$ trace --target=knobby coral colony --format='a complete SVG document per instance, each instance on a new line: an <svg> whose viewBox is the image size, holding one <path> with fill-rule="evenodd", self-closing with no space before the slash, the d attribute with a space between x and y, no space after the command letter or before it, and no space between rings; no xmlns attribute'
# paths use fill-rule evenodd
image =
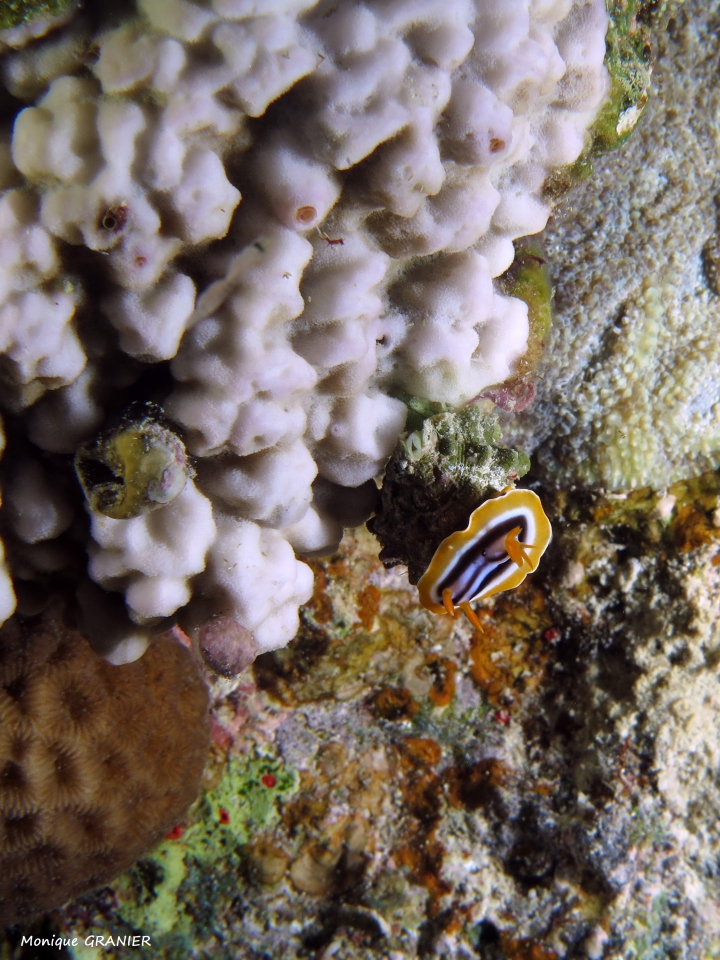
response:
<svg viewBox="0 0 720 960"><path fill-rule="evenodd" d="M471 515L467 528L452 534L440 544L418 585L419 598L423 606L435 613L456 616L456 608L460 608L475 627L483 629L470 603L516 587L536 568L551 539L551 526L536 493L525 489L512 489L482 503Z"/></svg>
<svg viewBox="0 0 720 960"><path fill-rule="evenodd" d="M299 607L313 594L313 574L303 558L334 552L344 529L367 521L378 497L375 482L406 428L411 399L457 409L479 396L503 398L533 335L526 302L499 281L514 260L516 239L541 232L550 214L546 180L581 156L610 84L604 62L608 20L603 0L365 0L278 0L270 4L222 0L137 0L136 5L88 4L86 14L54 16L55 4L34 4L46 20L0 32L0 72L9 104L23 104L11 127L0 127L0 406L7 425L8 450L2 464L4 565L0 567L0 619L51 580L73 590L85 572L101 589L84 615L91 644L117 661L140 655L154 632L174 617L196 641L206 623L233 622L244 649L250 633L260 653L286 645L297 633ZM129 401L155 401L175 427L152 415L116 417ZM84 506L69 470L73 457L86 495ZM452 531L487 494L483 492L464 508ZM223 671L235 660L222 650Z"/></svg>
<svg viewBox="0 0 720 960"><path fill-rule="evenodd" d="M70 611L56 598L43 613L32 617L16 616L0 628L0 922L3 926L56 907L71 897L111 880L157 842L182 817L197 793L209 748L208 691L189 650L169 636L158 638L146 655L134 663L115 667L93 652L71 621Z"/></svg>

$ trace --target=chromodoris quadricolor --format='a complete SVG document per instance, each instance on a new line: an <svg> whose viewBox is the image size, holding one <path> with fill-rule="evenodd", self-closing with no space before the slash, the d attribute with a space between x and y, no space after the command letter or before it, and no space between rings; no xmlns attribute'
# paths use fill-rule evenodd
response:
<svg viewBox="0 0 720 960"><path fill-rule="evenodd" d="M452 534L442 541L418 584L420 601L424 607L438 614L456 615L456 608L463 610L474 625L480 627L476 614L469 605L473 601L486 598L517 586L536 568L552 537L551 525L536 494L527 489L512 489L482 503L471 515L466 529Z"/></svg>

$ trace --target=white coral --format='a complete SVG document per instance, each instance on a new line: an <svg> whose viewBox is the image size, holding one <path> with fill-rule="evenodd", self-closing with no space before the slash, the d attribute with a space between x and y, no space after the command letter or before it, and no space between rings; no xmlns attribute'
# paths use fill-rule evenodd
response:
<svg viewBox="0 0 720 960"><path fill-rule="evenodd" d="M1 400L25 414L30 440L47 451L67 454L98 428L105 404L131 385L141 366L171 360L165 409L183 428L198 471L179 499L148 516L122 522L93 517L90 574L107 587L123 591L137 620L166 616L191 601L182 618L189 629L215 613L226 613L253 630L263 650L287 642L297 627L297 606L311 594L311 572L292 554L333 549L343 528L315 494L326 485L348 496L381 473L406 420L402 392L457 406L510 376L527 343L526 304L498 293L492 281L512 264L515 239L542 230L551 211L542 188L555 167L575 161L608 86L603 64L606 17L603 0L350 0L330 7L303 0L138 0L138 15L96 37L92 71L78 76L76 40L59 38L31 53L36 75L16 54L5 72L17 95L42 96L16 118L11 155L0 143L0 339L5 377ZM58 252L61 243L87 247L97 278L84 266L71 278Z"/></svg>
<svg viewBox="0 0 720 960"><path fill-rule="evenodd" d="M0 353L5 383L2 388L3 400L12 409L22 408L34 402L48 389L72 383L84 369L86 358L73 323L78 296L71 283L65 284L66 289L52 289L50 282L56 278L61 268L55 244L39 221L36 199L26 190L9 189L0 195Z"/></svg>
<svg viewBox="0 0 720 960"><path fill-rule="evenodd" d="M14 613L16 606L16 599L10 570L6 561L5 546L2 540L0 540L0 626ZM3 453L5 448L5 436L4 427L0 419L0 457Z"/></svg>
<svg viewBox="0 0 720 960"><path fill-rule="evenodd" d="M204 570L206 554L215 537L215 529L210 502L197 489L192 481L188 481L183 491L170 503L150 513L129 520L116 520L97 515L92 516L92 534L97 547L92 550L89 573L100 584L111 586L121 582L125 590L126 601L133 617L139 622L169 616L190 600L189 579Z"/></svg>
<svg viewBox="0 0 720 960"><path fill-rule="evenodd" d="M284 645L295 636L298 625L298 606L308 601L313 591L313 576L309 567L295 558L292 548L278 531L226 515L217 515L218 535L211 549L206 572L201 579L200 595L206 598L202 603L205 620L211 614L221 613L233 617L253 632L261 652ZM203 615L195 613L195 619L203 619Z"/></svg>
<svg viewBox="0 0 720 960"><path fill-rule="evenodd" d="M3 365L11 382L17 387L15 403L8 397L9 404L14 407L24 407L36 401L48 387L64 385L74 382L85 367L86 357L72 324L76 304L74 295L62 292L45 293L38 290L15 294L0 305L0 347Z"/></svg>
<svg viewBox="0 0 720 960"><path fill-rule="evenodd" d="M292 231L277 229L259 238L235 258L225 279L209 287L199 300L196 315L202 317L185 340L171 368L180 385L167 402L167 412L188 428L191 452L204 456L225 451L244 456L300 437L304 430L303 396L316 384L315 370L292 349L287 338L287 323L301 312L304 304L298 289L302 271L311 254L310 244Z"/></svg>

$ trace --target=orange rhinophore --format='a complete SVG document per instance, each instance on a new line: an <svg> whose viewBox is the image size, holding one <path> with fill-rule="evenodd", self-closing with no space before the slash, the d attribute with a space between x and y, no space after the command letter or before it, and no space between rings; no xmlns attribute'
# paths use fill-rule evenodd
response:
<svg viewBox="0 0 720 960"><path fill-rule="evenodd" d="M452 534L442 541L418 584L420 601L424 607L438 614L457 616L457 608L461 609L476 628L481 629L479 620L470 603L516 587L536 568L552 537L551 525L536 494L527 489L511 489L498 496L485 501L471 515L466 529Z"/></svg>

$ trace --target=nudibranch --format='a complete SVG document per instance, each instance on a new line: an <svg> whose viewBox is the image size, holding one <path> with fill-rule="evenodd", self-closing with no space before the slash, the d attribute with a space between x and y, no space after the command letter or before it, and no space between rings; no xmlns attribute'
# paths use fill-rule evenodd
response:
<svg viewBox="0 0 720 960"><path fill-rule="evenodd" d="M480 623L470 603L516 587L535 570L552 537L551 525L536 494L528 489L511 489L484 502L472 512L466 530L455 532L442 541L418 584L419 598L424 607L438 614L457 616L457 608L463 611L474 626L480 628Z"/></svg>

